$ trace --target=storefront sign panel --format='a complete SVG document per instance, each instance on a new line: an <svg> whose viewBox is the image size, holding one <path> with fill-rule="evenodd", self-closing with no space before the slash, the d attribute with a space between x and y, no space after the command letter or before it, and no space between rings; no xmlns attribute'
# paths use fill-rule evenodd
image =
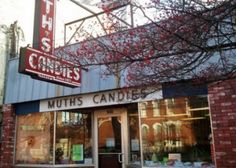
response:
<svg viewBox="0 0 236 168"><path fill-rule="evenodd" d="M20 61L19 72L21 73L28 74L35 78L61 84L68 86L75 87L80 86L81 82L81 71L79 67L74 65L73 63L45 53L31 48L21 48L20 57Z"/></svg>
<svg viewBox="0 0 236 168"><path fill-rule="evenodd" d="M116 90L96 93L83 95L79 95L67 97L45 100L40 101L40 112L54 111L61 110L65 110L81 108L93 107L106 106L111 105L124 104L136 102L152 100L158 99L162 99L163 98L161 90L152 91L152 92L148 89L126 89L122 90Z"/></svg>

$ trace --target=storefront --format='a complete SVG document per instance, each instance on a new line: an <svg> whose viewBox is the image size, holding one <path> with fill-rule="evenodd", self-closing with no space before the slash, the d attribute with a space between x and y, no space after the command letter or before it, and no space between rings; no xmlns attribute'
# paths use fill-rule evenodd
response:
<svg viewBox="0 0 236 168"><path fill-rule="evenodd" d="M15 105L16 117L15 149L14 164L17 167L90 167L99 168L154 167L197 167L202 166L209 167L213 167L211 153L211 128L207 94L185 95L184 94L170 98L168 97L168 93L162 89L146 95L146 91L141 89L127 89L125 90L114 90L102 92L47 99L34 102L26 102Z"/></svg>

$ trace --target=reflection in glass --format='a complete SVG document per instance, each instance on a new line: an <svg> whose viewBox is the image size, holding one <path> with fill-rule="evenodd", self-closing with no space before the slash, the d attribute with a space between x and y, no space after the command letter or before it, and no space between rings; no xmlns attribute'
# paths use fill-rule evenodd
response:
<svg viewBox="0 0 236 168"><path fill-rule="evenodd" d="M129 145L130 149L129 154L129 162L132 164L140 164L141 159L140 152L140 138L139 125L138 108L136 104L134 104L128 108L128 117L129 135Z"/></svg>
<svg viewBox="0 0 236 168"><path fill-rule="evenodd" d="M104 117L98 118L98 153L99 151L98 160L99 164L98 167L101 168L111 167L114 168L120 168L122 167L120 153L122 152L122 148L121 127L121 117L119 116L113 116L111 117Z"/></svg>
<svg viewBox="0 0 236 168"><path fill-rule="evenodd" d="M57 112L56 135L56 139L55 160L56 164L92 164L92 160L91 127L91 113L68 112Z"/></svg>
<svg viewBox="0 0 236 168"><path fill-rule="evenodd" d="M18 116L17 127L16 150L16 163L27 164L52 164L53 158L53 125L54 117L53 113L46 112L44 113L36 113L25 115L20 115Z"/></svg>
<svg viewBox="0 0 236 168"><path fill-rule="evenodd" d="M98 119L98 139L99 153L110 153L112 152L121 153L121 124L120 117L104 117Z"/></svg>
<svg viewBox="0 0 236 168"><path fill-rule="evenodd" d="M203 96L195 96L197 97L185 98L179 98L154 101L150 101L146 102L146 106L140 105L141 127L142 138L143 160L145 166L153 166L170 164L170 161L172 161L172 166L174 166L176 160L180 166L184 166L184 163L205 162L211 163L210 148L210 142L208 138L211 133L210 124L209 113L207 101L207 98ZM146 114L145 118L142 114Z"/></svg>

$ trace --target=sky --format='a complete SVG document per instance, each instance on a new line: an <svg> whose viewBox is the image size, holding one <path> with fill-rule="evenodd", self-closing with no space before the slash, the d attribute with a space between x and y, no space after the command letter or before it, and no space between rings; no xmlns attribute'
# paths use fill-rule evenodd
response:
<svg viewBox="0 0 236 168"><path fill-rule="evenodd" d="M27 46L25 45L29 44L32 45L33 37L33 28L34 16L35 0L0 0L0 25L4 24L8 26L9 27L14 21L18 21L18 26L20 26L24 33L25 39L26 40L20 44ZM56 15L56 31L55 29L56 34L55 38L56 42L56 45L62 45L64 41L64 24L70 22L74 20L79 19L88 15L88 12L87 12L68 0L57 0Z"/></svg>
<svg viewBox="0 0 236 168"><path fill-rule="evenodd" d="M14 21L18 21L18 26L23 30L25 38L25 41L20 43L21 47L24 47L29 44L32 46L33 36L34 11L35 5L35 0L0 0L0 25L4 24L8 26L9 27ZM56 3L56 17L55 40L55 47L64 45L64 24L75 20L80 19L91 14L73 3L69 0L57 0ZM86 5L90 4L94 4L101 1L99 0L76 0ZM91 6L85 6L94 11L98 10L98 8L95 8ZM145 2L148 0L144 0L140 2Z"/></svg>
<svg viewBox="0 0 236 168"><path fill-rule="evenodd" d="M17 20L18 21L18 25L22 28L25 34L26 42L28 43L32 43L32 41L33 25L34 5L34 0L0 0L0 25L4 24L8 26L9 27L13 22Z"/></svg>

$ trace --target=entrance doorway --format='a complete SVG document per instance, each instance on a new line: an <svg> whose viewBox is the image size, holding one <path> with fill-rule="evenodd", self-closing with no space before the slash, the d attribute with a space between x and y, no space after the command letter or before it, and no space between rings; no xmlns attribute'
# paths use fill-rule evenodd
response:
<svg viewBox="0 0 236 168"><path fill-rule="evenodd" d="M127 131L127 114L126 109L120 108L119 109L115 109L101 110L95 111L95 138L96 144L95 142L96 164L96 168L106 168L110 167L115 168L124 168L126 163L127 163L127 136L128 138Z"/></svg>

